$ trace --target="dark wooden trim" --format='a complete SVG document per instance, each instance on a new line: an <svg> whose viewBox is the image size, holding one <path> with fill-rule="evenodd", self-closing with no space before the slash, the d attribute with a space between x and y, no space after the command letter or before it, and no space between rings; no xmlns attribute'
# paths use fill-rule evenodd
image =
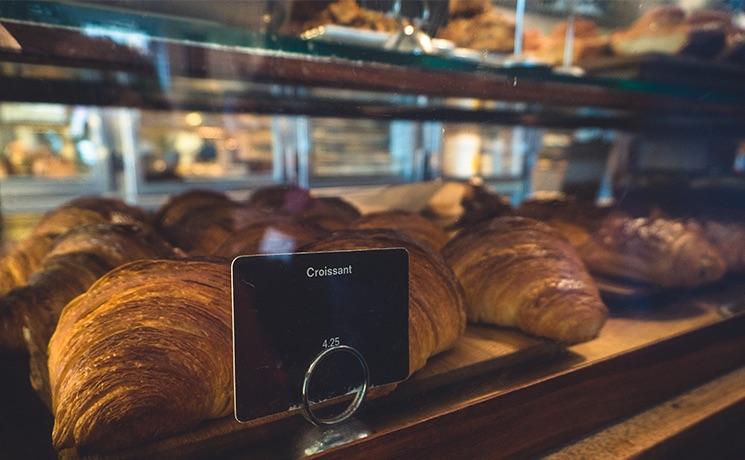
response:
<svg viewBox="0 0 745 460"><path fill-rule="evenodd" d="M500 458L536 455L618 419L632 414L745 363L745 314L589 365L580 365L563 373L505 393L485 396L433 417L372 435L367 438L324 452L324 458Z"/></svg>
<svg viewBox="0 0 745 460"><path fill-rule="evenodd" d="M434 97L476 98L481 100L535 104L538 110L545 107L581 108L586 107L628 110L643 118L686 117L700 118L704 116L745 127L745 107L733 101L717 101L700 98L672 96L661 92L647 92L628 89L624 90L585 81L558 80L478 71L460 72L414 68L387 64L288 54L268 54L249 49L240 50L154 40L149 51L138 51L102 38L92 38L72 29L3 21L5 26L23 46L23 52L0 51L0 61L96 69L103 72L118 71L128 73L132 78L158 82L158 78L181 77L219 79L310 87L337 88L405 95L423 95ZM41 88L39 99L50 96L55 102L60 96L42 89L47 80L30 80ZM129 96L116 104L135 105L155 101ZM528 112L516 123L533 124L541 122ZM295 105L288 110L299 113L313 107ZM109 105L108 96L105 92L100 104ZM278 108L289 97L276 101ZM583 117L578 117L577 123L585 123ZM216 105L212 109L220 111L223 107ZM169 107L166 101L161 103L162 108ZM444 109L440 111L445 117L449 113ZM368 115L376 116L373 109Z"/></svg>

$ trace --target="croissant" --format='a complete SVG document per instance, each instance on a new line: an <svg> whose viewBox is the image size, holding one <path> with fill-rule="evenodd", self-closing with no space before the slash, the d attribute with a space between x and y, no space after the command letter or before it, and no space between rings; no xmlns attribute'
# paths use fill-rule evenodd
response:
<svg viewBox="0 0 745 460"><path fill-rule="evenodd" d="M423 216L437 223L447 230L458 230L498 217L513 215L513 208L499 195L489 190L485 186L456 182L449 182L442 187L430 200L427 206L422 212Z"/></svg>
<svg viewBox="0 0 745 460"><path fill-rule="evenodd" d="M700 229L681 221L655 216L633 218L624 213L610 209L602 209L570 200L556 200L542 203L538 200L521 207L521 213L538 217L558 229L576 247L589 270L602 276L620 278L665 287L694 287L717 280L723 276L726 270L726 264L719 252L706 238Z"/></svg>
<svg viewBox="0 0 745 460"><path fill-rule="evenodd" d="M298 218L327 230L331 231L344 229L349 227L354 220L360 217L360 213L355 206L339 197L318 197L309 201L307 206L304 210L297 214Z"/></svg>
<svg viewBox="0 0 745 460"><path fill-rule="evenodd" d="M0 300L0 350L18 352L24 350L24 337L21 330L26 329L27 338L38 350L44 350L55 326L58 315L67 302L87 289L97 278L118 265L139 258L159 256L174 256L174 250L156 235L140 228L121 224L102 224L76 228L59 237L51 250L41 262L40 267L29 279L26 285L14 289Z"/></svg>
<svg viewBox="0 0 745 460"><path fill-rule="evenodd" d="M409 356L411 373L423 367L430 356L450 348L465 331L465 309L462 289L455 280L452 272L439 254L413 241L403 234L390 230L376 229L378 230L349 230L337 232L319 241L303 247L303 251L320 251L403 247L409 251Z"/></svg>
<svg viewBox="0 0 745 460"><path fill-rule="evenodd" d="M712 243L714 247L718 249L726 264L728 270L734 272L741 272L745 271L745 223L733 220L712 218L705 218L699 223L697 222L708 241Z"/></svg>
<svg viewBox="0 0 745 460"><path fill-rule="evenodd" d="M129 206L119 200L106 198L88 197L83 197L71 201L45 214L33 230L32 235L20 242L0 259L0 295L5 294L14 288L26 284L29 277L37 270L42 259L51 248L55 237L71 229L82 225L112 223L135 223L141 226L146 224L146 217L140 209Z"/></svg>
<svg viewBox="0 0 745 460"><path fill-rule="evenodd" d="M170 226L163 228L163 233L171 243L193 255L210 255L228 238L236 234L237 230L251 224L277 217L269 211L250 207L234 202L221 203L205 207L198 207L183 215Z"/></svg>
<svg viewBox="0 0 745 460"><path fill-rule="evenodd" d="M230 270L228 264L209 261L183 260L143 260L124 265L100 278L88 291L76 298L65 307L49 345L49 374L53 410L55 417L52 439L56 448L74 447L103 451L130 446L192 428L203 420L227 416L232 411L232 352L230 290Z"/></svg>
<svg viewBox="0 0 745 460"><path fill-rule="evenodd" d="M596 337L603 325L608 313L599 296L598 290L572 246L553 228L535 220L519 217L503 217L462 231L447 244L442 253L465 291L468 319L473 322L516 327L530 334L568 343L583 342Z"/></svg>
<svg viewBox="0 0 745 460"><path fill-rule="evenodd" d="M250 206L275 210L284 210L293 214L301 212L307 208L312 199L310 192L306 189L293 185L276 185L274 186L262 187L252 193L247 201Z"/></svg>
<svg viewBox="0 0 745 460"><path fill-rule="evenodd" d="M680 221L661 218L631 218L623 214L615 214L604 219L597 232L580 247L580 253L590 269L599 274L653 284L668 288L677 287L695 287L721 279L726 270L726 264L719 252L706 238L702 232Z"/></svg>
<svg viewBox="0 0 745 460"><path fill-rule="evenodd" d="M72 228L83 225L92 224L113 223L128 224L142 226L148 222L148 218L141 209L128 205L119 199L98 197L82 197L70 201L47 213L34 228L34 234L51 235L59 235Z"/></svg>
<svg viewBox="0 0 745 460"><path fill-rule="evenodd" d="M286 218L277 218L256 223L238 230L234 235L230 237L215 251L213 255L230 259L243 255L281 253L293 252L302 246L317 240L327 233L322 229Z"/></svg>
<svg viewBox="0 0 745 460"><path fill-rule="evenodd" d="M159 209L155 216L154 221L159 228L166 230L177 224L185 215L190 213L199 208L208 208L212 206L220 206L232 203L232 200L226 195L220 192L208 190L195 189L170 197L168 201Z"/></svg>
<svg viewBox="0 0 745 460"><path fill-rule="evenodd" d="M387 211L368 214L354 222L353 227L360 229L385 228L399 231L415 241L435 251L439 252L448 240L447 234L433 223L420 215L414 213L403 211Z"/></svg>

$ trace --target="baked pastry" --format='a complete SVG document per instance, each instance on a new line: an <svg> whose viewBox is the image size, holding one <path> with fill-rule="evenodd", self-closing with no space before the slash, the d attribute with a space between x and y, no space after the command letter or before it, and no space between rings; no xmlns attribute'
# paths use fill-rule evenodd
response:
<svg viewBox="0 0 745 460"><path fill-rule="evenodd" d="M232 236L227 239L214 253L214 255L231 259L241 255L283 253L295 252L299 247L317 240L326 234L325 230L287 218L277 218L256 223L240 229Z"/></svg>
<svg viewBox="0 0 745 460"><path fill-rule="evenodd" d="M54 236L46 235L33 235L17 243L7 254L0 258L0 295L4 295L15 287L26 284L29 276L38 269L39 264L43 258L51 248L54 240Z"/></svg>
<svg viewBox="0 0 745 460"><path fill-rule="evenodd" d="M78 226L90 224L116 223L142 226L148 224L149 220L142 209L128 205L119 199L99 197L90 197L86 196L72 200L45 214L34 229L34 234L53 235L58 235Z"/></svg>
<svg viewBox="0 0 745 460"><path fill-rule="evenodd" d="M15 288L0 300L0 350L18 352L25 350L45 352L47 343L54 329L60 312L67 302L84 291L99 277L113 268L124 263L142 258L161 257L173 257L177 255L174 249L153 232L136 227L119 224L103 224L76 228L59 237L51 250L41 262L39 269L30 277L26 285Z"/></svg>
<svg viewBox="0 0 745 460"><path fill-rule="evenodd" d="M599 274L667 287L695 287L721 279L726 270L726 264L719 252L706 238L703 233L680 221L661 218L632 218L621 213L615 213L603 220L597 232L579 248L583 258L592 271Z"/></svg>
<svg viewBox="0 0 745 460"><path fill-rule="evenodd" d="M741 272L745 271L745 222L726 219L708 218L704 218L699 221L694 219L694 226L702 231L708 241L718 250L726 264L727 270L733 272Z"/></svg>
<svg viewBox="0 0 745 460"><path fill-rule="evenodd" d="M370 229L379 228L396 230L406 235L413 240L437 252L439 252L448 241L448 237L441 229L431 222L423 217L417 214L405 211L388 211L368 214L354 222L353 227L359 229Z"/></svg>
<svg viewBox="0 0 745 460"><path fill-rule="evenodd" d="M86 293L77 297L66 306L49 345L49 375L55 421L52 436L53 445L59 449L67 447L104 451L130 446L191 428L205 420L227 416L232 411L232 353L230 287L230 267L225 263L190 260L143 260L124 265L100 278Z"/></svg>
<svg viewBox="0 0 745 460"><path fill-rule="evenodd" d="M375 11L360 7L356 0L338 0L328 5L315 17L304 25L304 29L309 29L329 24L334 24L361 29L386 32L393 32L398 30L398 23L396 19L381 12Z"/></svg>
<svg viewBox="0 0 745 460"><path fill-rule="evenodd" d="M600 32L594 22L583 18L574 18L574 33L572 45L572 57L571 62L575 64L588 59L610 56L610 41L608 37ZM554 28L549 36L542 39L538 48L533 54L538 60L553 65L563 64L568 24L567 20L563 21Z"/></svg>
<svg viewBox="0 0 745 460"><path fill-rule="evenodd" d="M491 4L489 0L449 0L448 9L450 16L453 17L466 16L464 17L472 16L484 13L491 8Z"/></svg>
<svg viewBox="0 0 745 460"><path fill-rule="evenodd" d="M315 197L308 202L307 208L296 214L299 218L306 222L313 224L330 231L339 230L349 227L354 220L360 217L360 213L357 208L342 198L336 197Z"/></svg>
<svg viewBox="0 0 745 460"><path fill-rule="evenodd" d="M225 194L217 191L196 189L192 190L170 197L168 201L159 209L155 216L154 221L159 228L167 231L183 219L185 215L192 213L195 209L208 208L212 206L222 206L231 204L232 200Z"/></svg>
<svg viewBox="0 0 745 460"><path fill-rule="evenodd" d="M515 25L513 21L491 7L483 13L467 18L463 17L451 18L446 26L437 33L438 38L446 39L453 42L459 47L501 53L512 53L514 49L514 43Z"/></svg>
<svg viewBox="0 0 745 460"><path fill-rule="evenodd" d="M513 215L514 211L508 202L498 194L489 190L484 186L467 183L455 182L449 182L444 185L430 200L426 208L422 211L423 215L447 230L456 230L498 217Z"/></svg>
<svg viewBox="0 0 745 460"><path fill-rule="evenodd" d="M528 333L566 343L575 343L590 340L597 336L607 317L607 309L600 298L597 288L575 250L554 228L535 220L519 217L504 217L464 230L448 243L443 252L465 292L469 321L518 328Z"/></svg>
<svg viewBox="0 0 745 460"><path fill-rule="evenodd" d="M264 208L274 210L283 210L294 214L302 211L306 209L312 199L310 192L306 189L293 185L277 185L259 188L250 195L247 202L250 206L258 208Z"/></svg>
<svg viewBox="0 0 745 460"><path fill-rule="evenodd" d="M147 219L143 211L138 208L132 207L117 199L93 197L82 197L66 203L44 215L34 228L30 236L16 245L0 259L0 295L5 294L15 287L24 285L32 274L37 270L42 259L51 248L55 237L71 229L81 226L94 224L117 223L135 224L139 226L148 226Z"/></svg>
<svg viewBox="0 0 745 460"><path fill-rule="evenodd" d="M337 232L319 241L301 248L305 251L321 251L403 247L409 251L409 356L411 373L423 367L430 356L450 348L465 331L465 311L463 294L450 269L440 255L418 244L401 233L390 230L349 230Z"/></svg>
<svg viewBox="0 0 745 460"><path fill-rule="evenodd" d="M665 6L648 10L627 29L613 33L611 37L611 46L614 54L624 56L651 53L676 54L680 52L688 41L689 28L685 21L686 13L682 8L675 6Z"/></svg>
<svg viewBox="0 0 745 460"><path fill-rule="evenodd" d="M171 243L192 255L210 255L225 241L235 234L237 230L250 224L277 217L273 212L250 207L233 201L196 208L184 214L170 225L163 228L163 234Z"/></svg>
<svg viewBox="0 0 745 460"><path fill-rule="evenodd" d="M587 266L594 274L664 287L694 287L718 280L724 275L726 265L719 252L706 238L700 230L682 221L655 216L634 218L623 212L584 205L569 200L543 203L534 202L521 207L521 213L542 219L558 229L575 246Z"/></svg>

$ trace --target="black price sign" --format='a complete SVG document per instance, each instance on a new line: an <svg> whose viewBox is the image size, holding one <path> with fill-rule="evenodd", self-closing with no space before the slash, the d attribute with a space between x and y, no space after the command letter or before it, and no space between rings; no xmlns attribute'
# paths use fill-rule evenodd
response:
<svg viewBox="0 0 745 460"><path fill-rule="evenodd" d="M321 353L330 348L347 346L356 349L367 364L370 387L402 381L408 374L408 254L404 248L244 256L236 258L232 265L235 417L240 421L247 421L299 407L306 371ZM348 394L360 384L360 363L348 353L329 354L328 361L313 375L311 401L317 402Z"/></svg>

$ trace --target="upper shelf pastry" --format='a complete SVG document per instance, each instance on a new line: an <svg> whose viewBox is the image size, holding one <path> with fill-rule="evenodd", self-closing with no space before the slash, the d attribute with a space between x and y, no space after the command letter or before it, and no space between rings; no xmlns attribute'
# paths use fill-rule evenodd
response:
<svg viewBox="0 0 745 460"><path fill-rule="evenodd" d="M448 243L443 252L465 292L468 317L469 321L515 327L531 334L567 343L575 343L589 340L597 336L607 317L607 309L601 300L596 286L573 247L553 228L535 220L519 217L503 217L462 231Z"/></svg>

